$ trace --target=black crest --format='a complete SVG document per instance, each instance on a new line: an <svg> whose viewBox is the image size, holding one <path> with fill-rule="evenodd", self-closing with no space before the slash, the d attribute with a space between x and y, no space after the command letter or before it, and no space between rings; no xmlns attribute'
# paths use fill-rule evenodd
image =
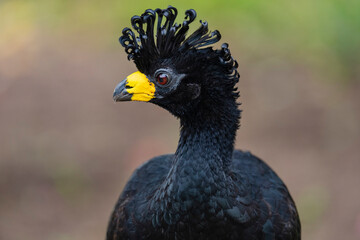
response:
<svg viewBox="0 0 360 240"><path fill-rule="evenodd" d="M153 10L149 9L144 12L141 16L135 16L131 18L131 22L133 29L138 33L136 34L129 28L123 28L122 35L119 40L128 55L128 60L133 59L135 63L140 71L144 70L151 61L150 59L165 58L170 56L177 52L181 52L193 48L197 49L217 42L220 40L221 36L217 30L209 33L207 22L200 21L201 26L186 39L186 34L189 29L189 24L195 20L196 16L196 11L192 9L185 11L185 19L182 24L175 23L177 15L177 9L171 6L166 9L157 9Z"/></svg>

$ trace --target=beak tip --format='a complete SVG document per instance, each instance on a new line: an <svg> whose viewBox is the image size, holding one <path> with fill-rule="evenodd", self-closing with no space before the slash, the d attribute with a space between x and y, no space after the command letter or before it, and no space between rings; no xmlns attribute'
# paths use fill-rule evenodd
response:
<svg viewBox="0 0 360 240"><path fill-rule="evenodd" d="M126 89L126 79L125 79L117 85L113 93L113 99L115 102L124 101L131 101L132 94L128 93Z"/></svg>
<svg viewBox="0 0 360 240"><path fill-rule="evenodd" d="M118 98L115 92L114 91L113 97L113 101L116 102L118 101Z"/></svg>
<svg viewBox="0 0 360 240"><path fill-rule="evenodd" d="M113 100L116 102L125 101L131 101L131 99L132 95L130 94L125 90L121 92L114 92L113 96Z"/></svg>

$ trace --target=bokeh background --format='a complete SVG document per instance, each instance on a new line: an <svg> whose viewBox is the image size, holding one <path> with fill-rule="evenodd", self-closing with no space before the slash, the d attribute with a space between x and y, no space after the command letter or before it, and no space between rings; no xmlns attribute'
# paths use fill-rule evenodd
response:
<svg viewBox="0 0 360 240"><path fill-rule="evenodd" d="M360 62L360 1L352 0L255 1L251 0L174 1L166 0L109 1L81 0L0 0L0 240L34 239L61 240L104 239L108 219L116 200L132 171L144 161L154 156L176 151L179 122L159 107L144 103L113 103L112 92L117 83L135 70L134 64L127 61L125 52L117 40L123 28L130 25L130 17L141 13L148 8L163 8L170 4L178 8L181 23L185 9L194 8L198 13L198 19L208 20L210 28L220 30L223 37L221 42L229 42L233 56L239 61L241 77L239 84L243 113L236 143L237 148L249 150L270 164L286 183L298 206L303 228L303 239L317 240L360 239Z"/></svg>

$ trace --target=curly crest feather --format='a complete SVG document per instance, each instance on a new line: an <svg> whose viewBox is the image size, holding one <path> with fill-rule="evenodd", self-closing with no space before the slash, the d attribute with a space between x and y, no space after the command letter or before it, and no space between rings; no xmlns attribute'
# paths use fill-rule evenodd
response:
<svg viewBox="0 0 360 240"><path fill-rule="evenodd" d="M131 24L135 32L129 28L123 28L122 35L119 39L122 46L125 47L125 51L128 55L128 60L133 60L140 71L143 72L147 69L151 63L157 59L170 57L180 52L181 53L191 49L198 50L202 48L218 42L221 38L220 32L216 30L209 33L208 23L200 20L201 26L188 37L186 35L189 29L189 25L196 19L196 11L192 9L186 11L183 23L179 24L175 22L178 13L175 7L170 6L164 9L146 10L141 16L133 16L131 19ZM219 56L220 63L228 68L228 74L236 83L240 77L237 71L238 64L232 57L228 48L228 44L224 43L220 49L215 51Z"/></svg>

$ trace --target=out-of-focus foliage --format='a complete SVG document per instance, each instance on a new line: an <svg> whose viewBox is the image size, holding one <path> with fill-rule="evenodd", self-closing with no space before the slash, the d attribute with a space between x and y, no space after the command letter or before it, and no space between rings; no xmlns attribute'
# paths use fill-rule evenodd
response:
<svg viewBox="0 0 360 240"><path fill-rule="evenodd" d="M359 67L360 63L360 16L358 12L360 8L360 1L355 0L343 1L339 0L297 1L276 0L272 1L233 0L227 1L214 0L210 1L170 1L160 0L148 1L144 0L132 1L118 1L114 0L102 1L37 0L33 1L23 0L2 0L0 4L0 42L9 41L21 42L25 38L37 31L48 31L54 34L70 34L75 31L94 32L89 41L98 41L113 44L114 36L119 35L124 23L128 23L131 16L135 14L140 14L144 9L158 7L163 8L170 4L178 7L180 17L186 9L193 8L197 10L200 19L208 20L212 29L222 26L222 31L226 36L225 40L232 38L237 40L240 48L252 49L252 57L262 57L264 51L273 51L278 55L284 55L296 61L300 61L316 69L325 79L347 82L360 81ZM104 34L109 32L113 34Z"/></svg>

